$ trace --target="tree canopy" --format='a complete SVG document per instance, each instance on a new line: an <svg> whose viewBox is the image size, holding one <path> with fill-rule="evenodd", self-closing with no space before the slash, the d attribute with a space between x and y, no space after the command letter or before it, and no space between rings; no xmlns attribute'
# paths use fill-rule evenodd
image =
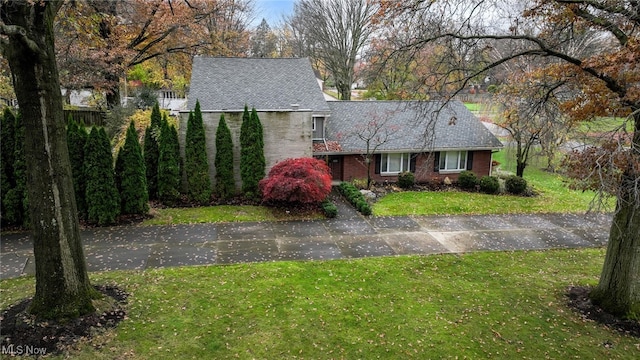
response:
<svg viewBox="0 0 640 360"><path fill-rule="evenodd" d="M302 0L294 4L294 14L288 22L294 25L304 38L304 43L309 44L307 48L314 57L319 60L333 78L341 99L346 100L351 100L351 87L355 81L354 72L357 57L369 39L374 30L373 17L377 8L375 2L355 0Z"/></svg>
<svg viewBox="0 0 640 360"><path fill-rule="evenodd" d="M633 132L610 147L597 164L583 164L592 168L589 176L599 177L603 172L620 172L617 190L617 204L608 244L607 254L600 281L592 293L592 299L613 313L636 317L640 312L640 288L637 284L640 277L640 123L640 45L640 4L636 1L604 0L532 0L525 2L506 0L460 1L447 0L439 1L418 0L409 3L403 2L381 1L377 20L383 23L395 22L399 18L408 18L418 21L415 34L395 49L400 52L415 51L429 46L442 45L448 50L439 60L441 67L431 75L432 80L423 82L432 86L432 93L447 97L466 88L487 74L503 72L517 60L522 59L545 71L548 77L554 80L542 93L544 101L559 91L565 92L559 99L558 107L565 116L577 119L587 119L595 115L604 114L630 118L633 123ZM602 46L590 46L588 51L579 51L585 41L593 41L595 36ZM626 161L614 161L622 156Z"/></svg>
<svg viewBox="0 0 640 360"><path fill-rule="evenodd" d="M155 82L156 86L170 86L190 78L190 58L198 54L236 56L244 54L248 46L248 25L253 6L250 0L231 1L179 0L126 0L118 1L85 0L64 2L56 19L56 54L63 86L70 89L89 88L107 92L107 103L111 106L119 105L119 92L120 82L128 71L137 66L147 66L159 72L161 77Z"/></svg>

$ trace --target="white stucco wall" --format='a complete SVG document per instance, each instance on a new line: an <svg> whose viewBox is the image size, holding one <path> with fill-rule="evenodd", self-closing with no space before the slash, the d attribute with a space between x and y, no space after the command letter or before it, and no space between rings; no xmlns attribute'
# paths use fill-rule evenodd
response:
<svg viewBox="0 0 640 360"><path fill-rule="evenodd" d="M270 111L268 112L258 112L258 116L262 124L264 139L264 151L266 163L266 174L278 162L288 158L312 157L312 111L295 111L291 112L279 111ZM209 165L209 175L213 186L215 186L215 155L216 151L215 144L215 138L219 120L222 112L216 111L203 111L203 120L207 145L207 154ZM225 120L232 134L234 150L234 175L237 189L241 189L240 168L240 143L239 139L242 120L242 112L225 112ZM184 157L184 148L188 117L188 113L180 113L180 128L179 132L182 156Z"/></svg>

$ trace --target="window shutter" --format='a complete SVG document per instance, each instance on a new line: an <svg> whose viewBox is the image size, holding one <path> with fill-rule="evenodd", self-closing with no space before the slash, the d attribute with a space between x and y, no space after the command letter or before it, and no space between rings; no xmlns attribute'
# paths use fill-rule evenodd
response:
<svg viewBox="0 0 640 360"><path fill-rule="evenodd" d="M434 155L434 172L439 172L440 153L441 152L435 152Z"/></svg>
<svg viewBox="0 0 640 360"><path fill-rule="evenodd" d="M416 169L416 159L418 155L419 154L410 154L410 158L409 171L415 173Z"/></svg>
<svg viewBox="0 0 640 360"><path fill-rule="evenodd" d="M466 169L468 170L472 170L473 162L473 151L468 151L467 154L467 165Z"/></svg>
<svg viewBox="0 0 640 360"><path fill-rule="evenodd" d="M374 173L376 174L380 174L381 162L381 155L379 154L375 154L374 157L374 166L375 164Z"/></svg>

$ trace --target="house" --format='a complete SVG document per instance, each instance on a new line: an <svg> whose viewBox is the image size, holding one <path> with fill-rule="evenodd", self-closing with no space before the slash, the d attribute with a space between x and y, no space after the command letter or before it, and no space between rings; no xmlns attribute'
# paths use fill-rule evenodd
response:
<svg viewBox="0 0 640 360"><path fill-rule="evenodd" d="M187 104L188 110L193 110L199 100L203 117L211 179L215 184L215 137L220 115L225 114L225 120L231 131L234 147L234 170L237 184L240 188L240 144L239 139L244 107L255 108L263 126L264 148L267 171L278 162L288 158L307 157L313 156L312 148L313 126L322 127L330 111L308 58L242 58L194 57L191 84ZM180 140L184 145L188 116L188 112L182 111L180 115Z"/></svg>
<svg viewBox="0 0 640 360"><path fill-rule="evenodd" d="M279 161L289 158L316 156L327 160L335 180L348 180L367 177L368 170L376 181L396 181L398 173L409 170L415 172L417 181L430 181L447 177L454 181L462 170L470 169L480 177L491 173L491 153L502 145L461 102L363 101L327 101L316 79L309 60L305 58L242 58L194 57L191 85L187 108L193 111L196 101L200 102L207 141L207 148L211 179L215 182L215 136L220 116L224 114L234 142L234 166L237 186L241 185L239 166L240 151L239 138L244 106L255 108L263 126L265 158L268 170ZM188 112L180 112L180 138L184 145Z"/></svg>
<svg viewBox="0 0 640 360"><path fill-rule="evenodd" d="M325 126L321 141L315 140L314 147L314 156L325 156L331 169L335 180L348 180L366 177L370 174L373 180L380 182L387 181L396 182L398 174L404 171L413 171L417 182L440 181L447 177L454 182L462 170L471 170L479 176L491 174L492 151L501 147L501 142L459 101L444 102L440 101L419 102L415 101L341 101L328 103L331 110L331 116Z"/></svg>

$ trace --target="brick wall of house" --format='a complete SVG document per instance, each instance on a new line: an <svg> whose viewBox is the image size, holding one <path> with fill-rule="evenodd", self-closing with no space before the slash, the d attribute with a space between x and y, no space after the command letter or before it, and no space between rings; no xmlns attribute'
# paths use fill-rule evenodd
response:
<svg viewBox="0 0 640 360"><path fill-rule="evenodd" d="M278 162L288 158L312 157L312 115L311 111L277 112L257 112L263 127L264 145L264 151L266 163L266 174ZM207 146L207 156L209 164L209 174L212 185L215 184L215 140L217 128L221 112L203 112L203 121ZM234 175L237 188L241 188L240 169L240 144L239 140L242 121L242 112L225 112L225 121L230 129L232 135L234 150ZM188 117L188 113L180 113L180 127L179 132L182 156L184 157L184 147Z"/></svg>
<svg viewBox="0 0 640 360"><path fill-rule="evenodd" d="M416 170L415 172L416 182L443 182L447 177L453 182L457 181L459 173L444 173L434 172L435 159L427 153L421 153L416 159ZM363 157L359 155L345 155L343 159L343 180L348 181L355 179L367 179L367 169L365 165ZM473 160L472 171L479 177L490 175L491 167L491 150L474 151ZM388 176L375 173L375 161L372 160L370 165L372 179L378 183L389 182L397 182L397 176Z"/></svg>

